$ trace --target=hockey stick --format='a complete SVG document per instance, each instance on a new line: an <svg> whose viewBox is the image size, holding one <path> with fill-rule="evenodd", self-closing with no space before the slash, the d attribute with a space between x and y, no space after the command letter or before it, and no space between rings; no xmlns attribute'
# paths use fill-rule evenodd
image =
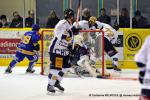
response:
<svg viewBox="0 0 150 100"><path fill-rule="evenodd" d="M76 27L78 27L78 25L80 14L80 10L81 0L79 0L77 10L76 23ZM75 41L74 42L74 37L73 35L73 40L72 51L74 49Z"/></svg>
<svg viewBox="0 0 150 100"><path fill-rule="evenodd" d="M78 26L79 16L80 18L80 12L81 0L79 0L77 11L77 15L76 22Z"/></svg>

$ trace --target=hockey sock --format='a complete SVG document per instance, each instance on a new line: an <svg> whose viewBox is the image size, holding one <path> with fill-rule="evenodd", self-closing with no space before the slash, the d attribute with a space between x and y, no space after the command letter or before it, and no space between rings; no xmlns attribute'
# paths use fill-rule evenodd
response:
<svg viewBox="0 0 150 100"><path fill-rule="evenodd" d="M18 62L16 60L12 60L12 61L9 65L10 68L12 69Z"/></svg>
<svg viewBox="0 0 150 100"><path fill-rule="evenodd" d="M32 69L38 60L38 56L36 55L32 56L35 58L32 60L30 60L28 69Z"/></svg>
<svg viewBox="0 0 150 100"><path fill-rule="evenodd" d="M49 72L48 79L49 79L48 84L53 85L56 83L57 76L53 75L50 73Z"/></svg>
<svg viewBox="0 0 150 100"><path fill-rule="evenodd" d="M118 53L114 55L110 58L114 61L112 61L113 66L118 66Z"/></svg>
<svg viewBox="0 0 150 100"><path fill-rule="evenodd" d="M58 78L57 78L59 82L63 79L64 73L65 72L61 71L58 73Z"/></svg>
<svg viewBox="0 0 150 100"><path fill-rule="evenodd" d="M29 62L29 66L28 69L32 69L36 63L37 62Z"/></svg>
<svg viewBox="0 0 150 100"><path fill-rule="evenodd" d="M54 85L55 84L57 79L58 79L58 74L60 71L61 70L54 69L50 69L50 72L48 76L48 82L50 85Z"/></svg>

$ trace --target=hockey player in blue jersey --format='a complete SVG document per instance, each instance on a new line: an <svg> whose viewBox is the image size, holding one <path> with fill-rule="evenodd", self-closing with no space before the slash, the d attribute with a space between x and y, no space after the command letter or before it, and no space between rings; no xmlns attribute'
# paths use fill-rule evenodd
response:
<svg viewBox="0 0 150 100"><path fill-rule="evenodd" d="M12 68L16 66L15 65L19 62L24 61L22 60L26 57L29 61L29 64L27 69L26 72L33 73L36 71L33 69L34 65L38 60L38 54L37 56L36 51L39 51L40 48L38 42L40 40L40 36L38 32L40 28L41 27L37 24L34 24L32 27L32 31L29 31L25 33L21 39L20 43L18 44L16 53L15 57L10 63L8 67L5 71L6 73L10 73L12 72Z"/></svg>

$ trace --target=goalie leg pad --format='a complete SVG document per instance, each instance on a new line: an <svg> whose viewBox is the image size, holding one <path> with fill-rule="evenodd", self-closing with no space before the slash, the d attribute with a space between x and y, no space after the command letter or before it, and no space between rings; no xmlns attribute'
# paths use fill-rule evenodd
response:
<svg viewBox="0 0 150 100"><path fill-rule="evenodd" d="M86 55L82 56L81 56L79 61L77 61L77 64L82 67L84 66L84 62L87 60L89 60L89 57Z"/></svg>

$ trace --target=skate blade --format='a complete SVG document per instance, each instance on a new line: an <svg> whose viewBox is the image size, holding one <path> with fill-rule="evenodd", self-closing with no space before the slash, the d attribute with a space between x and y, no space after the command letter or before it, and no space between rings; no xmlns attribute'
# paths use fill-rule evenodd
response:
<svg viewBox="0 0 150 100"><path fill-rule="evenodd" d="M55 92L51 92L47 91L47 95L49 95L54 96L55 94Z"/></svg>
<svg viewBox="0 0 150 100"><path fill-rule="evenodd" d="M56 90L57 92L64 93L64 91L60 90Z"/></svg>
<svg viewBox="0 0 150 100"><path fill-rule="evenodd" d="M123 72L121 70L119 71L113 69L113 72L119 73Z"/></svg>
<svg viewBox="0 0 150 100"><path fill-rule="evenodd" d="M8 72L4 72L4 74L11 74Z"/></svg>
<svg viewBox="0 0 150 100"><path fill-rule="evenodd" d="M111 76L114 77L120 77L121 76L121 72L119 71L113 71L113 73L111 73Z"/></svg>
<svg viewBox="0 0 150 100"><path fill-rule="evenodd" d="M34 74L34 71L33 73L31 72L24 72L27 74Z"/></svg>

